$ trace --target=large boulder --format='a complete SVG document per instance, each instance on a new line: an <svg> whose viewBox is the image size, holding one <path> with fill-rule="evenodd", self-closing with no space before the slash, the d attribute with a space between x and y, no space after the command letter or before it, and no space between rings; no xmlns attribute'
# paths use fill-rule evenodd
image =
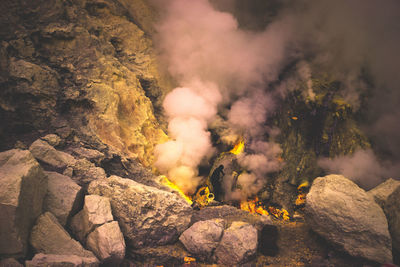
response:
<svg viewBox="0 0 400 267"><path fill-rule="evenodd" d="M393 243L393 247L399 254L400 250L400 187L398 187L387 199L386 203L385 204L385 212L388 220L389 228Z"/></svg>
<svg viewBox="0 0 400 267"><path fill-rule="evenodd" d="M108 264L112 264L113 266L117 266L121 263L125 256L125 245L124 238L119 227L118 222L114 221L109 223L104 224L96 228L93 232L88 235L86 244L87 248L94 252L97 257L102 261Z"/></svg>
<svg viewBox="0 0 400 267"><path fill-rule="evenodd" d="M384 208L386 202L388 197L398 188L400 187L400 181L390 178L376 187L367 192L370 196L372 196L377 203L383 208Z"/></svg>
<svg viewBox="0 0 400 267"><path fill-rule="evenodd" d="M187 229L191 219L192 209L188 203L178 195L155 188L141 184L129 179L125 179L117 176L112 176L106 179L92 181L87 191L91 194L95 194L110 197L113 214L118 221L122 231L129 245L135 248L140 248L148 246L153 246L162 245L175 242L182 232Z"/></svg>
<svg viewBox="0 0 400 267"><path fill-rule="evenodd" d="M230 227L226 230L225 230L222 238L218 246L215 251L215 256L218 263L224 265L231 266L242 263L246 261L256 253L258 244L258 237L256 228L245 222L237 221L232 223Z"/></svg>
<svg viewBox="0 0 400 267"><path fill-rule="evenodd" d="M68 166L74 164L76 161L74 157L67 153L60 151L56 150L55 148L45 141L39 139L32 143L29 149L30 151L36 159L48 165L52 168L57 169L64 169Z"/></svg>
<svg viewBox="0 0 400 267"><path fill-rule="evenodd" d="M95 267L99 266L98 260L94 257L85 257L73 255L68 255L70 254L65 255L47 254L40 253L35 255L33 259L25 262L25 267L42 267L46 266L46 267L50 266L59 267Z"/></svg>
<svg viewBox="0 0 400 267"><path fill-rule="evenodd" d="M48 179L48 191L44 201L44 211L50 211L57 218L61 225L65 226L71 214L75 213L78 209L81 204L82 204L83 194L81 187L76 184L72 179L67 176L54 172L46 172Z"/></svg>
<svg viewBox="0 0 400 267"><path fill-rule="evenodd" d="M71 219L71 227L76 237L80 241L84 244L87 236L91 232L97 227L106 223L113 221L113 217L111 211L110 200L106 197L95 195L86 195L85 198L83 209Z"/></svg>
<svg viewBox="0 0 400 267"><path fill-rule="evenodd" d="M104 170L100 167L96 167L94 163L91 162L86 159L80 159L75 161L72 165L73 173L72 179L78 183L79 185L84 186L86 187L91 181L99 179L103 179L106 178L106 174Z"/></svg>
<svg viewBox="0 0 400 267"><path fill-rule="evenodd" d="M225 225L225 221L221 219L212 219L214 220L200 221L195 223L189 228L183 232L179 239L183 244L188 251L197 257L203 260L207 260L211 258L213 252L218 245L223 233Z"/></svg>
<svg viewBox="0 0 400 267"><path fill-rule="evenodd" d="M319 177L315 179L307 196L305 209L306 215L305 217L308 224L314 231L329 241L353 256L360 257L380 263L392 262L391 239L389 234L387 221L384 213L380 206L362 189L348 179L340 175L329 175L324 177Z"/></svg>
<svg viewBox="0 0 400 267"><path fill-rule="evenodd" d="M40 166L29 151L15 149L0 153L0 248L0 255L25 256L29 236L29 232L35 221L42 211L43 200L47 189L47 178Z"/></svg>
<svg viewBox="0 0 400 267"><path fill-rule="evenodd" d="M49 212L46 212L39 217L36 224L33 228L31 233L30 242L35 253L41 253L47 254L66 255L74 255L82 257L86 257L91 258L95 257L92 252L85 250L79 242L71 238L64 228L60 225L57 219L54 215Z"/></svg>

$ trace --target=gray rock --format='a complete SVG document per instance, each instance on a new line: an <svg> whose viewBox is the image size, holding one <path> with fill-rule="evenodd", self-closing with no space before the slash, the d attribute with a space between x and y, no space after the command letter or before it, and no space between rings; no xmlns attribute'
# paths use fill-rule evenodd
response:
<svg viewBox="0 0 400 267"><path fill-rule="evenodd" d="M97 257L102 261L117 266L121 263L125 256L125 243L124 238L121 232L119 227L118 222L114 221L109 223L104 224L96 228L93 232L88 235L86 244L87 248L94 252Z"/></svg>
<svg viewBox="0 0 400 267"><path fill-rule="evenodd" d="M0 153L0 248L0 255L21 256L25 256L27 246L29 237L29 232L36 220L42 211L43 202L47 189L47 178L39 164L28 150L22 150L15 149Z"/></svg>
<svg viewBox="0 0 400 267"><path fill-rule="evenodd" d="M183 265L188 254L181 242L177 242L174 244L169 245L154 247L149 247L138 249L127 247L127 254L129 254L129 258L134 259L141 266L158 266L162 265L167 266L181 266Z"/></svg>
<svg viewBox="0 0 400 267"><path fill-rule="evenodd" d="M84 257L73 255L68 255L70 254L65 255L45 254L40 253L35 255L33 259L25 262L25 267L95 267L99 266L99 261L94 257Z"/></svg>
<svg viewBox="0 0 400 267"><path fill-rule="evenodd" d="M385 208L384 210L388 220L389 228L393 243L393 248L398 252L400 252L400 187L398 187L388 198L385 204Z"/></svg>
<svg viewBox="0 0 400 267"><path fill-rule="evenodd" d="M37 223L33 228L31 233L30 242L33 248L36 253L52 254L61 255L73 255L92 258L94 256L92 252L85 250L79 242L71 238L69 234L65 230L59 223L55 216L49 212L46 212L38 218Z"/></svg>
<svg viewBox="0 0 400 267"><path fill-rule="evenodd" d="M188 251L197 257L203 260L207 260L211 258L212 254L220 241L224 230L225 225L225 221L221 219L212 219L214 220L200 221L195 223L189 228L183 232L179 239L183 244Z"/></svg>
<svg viewBox="0 0 400 267"><path fill-rule="evenodd" d="M41 138L42 140L47 142L50 145L54 147L59 145L61 143L61 139L58 135L54 134L49 134Z"/></svg>
<svg viewBox="0 0 400 267"><path fill-rule="evenodd" d="M175 242L182 232L187 229L191 218L192 210L189 204L182 198L174 194L141 184L129 179L125 179L117 176L112 176L107 179L93 181L89 186L88 190L90 194L96 194L108 197L110 198L113 214L118 221L122 231L129 245L135 248L140 248L148 246L154 246L167 244Z"/></svg>
<svg viewBox="0 0 400 267"><path fill-rule="evenodd" d="M314 231L329 241L353 256L365 258L376 262L383 263L392 261L391 240L385 215L379 205L362 189L348 179L340 175L329 175L315 179L307 196L305 209L306 215L305 217L308 224Z"/></svg>
<svg viewBox="0 0 400 267"><path fill-rule="evenodd" d="M91 162L86 159L78 159L72 166L73 170L73 174L72 179L82 186L87 186L90 182L98 179L102 179L106 178L106 174L103 168L97 167Z"/></svg>
<svg viewBox="0 0 400 267"><path fill-rule="evenodd" d="M231 226L226 230L225 230L222 238L218 246L215 251L215 256L218 263L230 266L246 262L250 258L255 254L257 250L258 240L257 230L251 225L247 223L243 222L233 222Z"/></svg>
<svg viewBox="0 0 400 267"><path fill-rule="evenodd" d="M0 266L3 267L23 267L23 265L19 263L16 259L12 258L8 258L0 260Z"/></svg>
<svg viewBox="0 0 400 267"><path fill-rule="evenodd" d="M90 161L94 162L98 162L105 158L105 155L101 152L97 150L85 148L83 147L77 147L70 149L72 153L72 154L79 158L84 158Z"/></svg>
<svg viewBox="0 0 400 267"><path fill-rule="evenodd" d="M377 203L378 203L383 209L388 197L398 188L400 187L400 181L389 178L384 182L380 184L376 187L367 192L367 194L368 194L374 198L376 202Z"/></svg>
<svg viewBox="0 0 400 267"><path fill-rule="evenodd" d="M63 169L70 165L73 165L76 161L74 157L67 153L57 150L45 141L41 140L37 140L32 143L29 149L35 158L57 169Z"/></svg>
<svg viewBox="0 0 400 267"><path fill-rule="evenodd" d="M83 202L83 193L80 186L77 185L70 177L54 172L46 172L48 179L48 191L44 201L44 211L50 211L56 217L62 226L65 226L70 215L75 213Z"/></svg>
<svg viewBox="0 0 400 267"><path fill-rule="evenodd" d="M72 230L76 237L80 241L84 244L87 236L91 232L97 227L106 223L113 221L113 217L111 211L110 201L107 197L103 197L96 195L86 195L85 198L83 209L76 215L72 218L71 222L71 226Z"/></svg>

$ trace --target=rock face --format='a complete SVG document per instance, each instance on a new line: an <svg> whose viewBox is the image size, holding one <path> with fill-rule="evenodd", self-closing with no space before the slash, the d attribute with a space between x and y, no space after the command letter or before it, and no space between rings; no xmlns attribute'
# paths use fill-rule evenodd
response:
<svg viewBox="0 0 400 267"><path fill-rule="evenodd" d="M0 248L0 255L12 255L21 256L25 255L29 236L29 232L35 221L42 211L43 200L47 189L47 178L39 164L34 158L28 150L16 150L16 149L0 153Z"/></svg>
<svg viewBox="0 0 400 267"><path fill-rule="evenodd" d="M78 159L80 160L76 160L72 166L73 170L73 174L72 179L82 186L86 186L92 181L98 179L102 179L106 177L106 174L103 168L97 167L91 162L86 159Z"/></svg>
<svg viewBox="0 0 400 267"><path fill-rule="evenodd" d="M112 264L117 267L124 258L125 254L125 245L124 238L121 232L119 227L118 222L114 221L109 223L104 224L98 227L91 233L88 236L86 244L87 248L94 252L97 257L102 261L108 264Z"/></svg>
<svg viewBox="0 0 400 267"><path fill-rule="evenodd" d="M382 210L366 192L348 179L340 175L329 175L324 177L320 177L314 180L310 191L307 196L305 209L307 222L314 231L326 239L353 256L364 258L381 263L392 262L391 241L386 218Z"/></svg>
<svg viewBox="0 0 400 267"><path fill-rule="evenodd" d="M33 228L31 233L30 242L33 248L36 253L52 254L61 255L76 255L76 256L92 258L94 257L93 253L84 249L78 241L73 240L65 230L58 222L56 218L50 212L46 212L38 218L36 225Z"/></svg>
<svg viewBox="0 0 400 267"><path fill-rule="evenodd" d="M26 267L33 267L54 266L58 266L89 267L95 267L99 266L98 260L94 257L84 257L73 255L66 255L44 254L40 253L35 255L31 261L26 261L25 264Z"/></svg>
<svg viewBox="0 0 400 267"><path fill-rule="evenodd" d="M379 205L383 208L384 208L386 202L388 197L398 188L400 187L400 181L395 180L391 178L387 179L387 180L376 187L367 192L370 196L372 196Z"/></svg>
<svg viewBox="0 0 400 267"><path fill-rule="evenodd" d="M233 222L231 226L225 231L221 240L218 246L215 251L215 256L219 264L223 264L229 266L231 266L245 262L247 260L256 253L257 249L258 241L257 230L251 225L246 222Z"/></svg>
<svg viewBox="0 0 400 267"><path fill-rule="evenodd" d="M18 261L13 258L8 258L6 259L0 260L0 266L5 267L23 267L23 265L18 262Z"/></svg>
<svg viewBox="0 0 400 267"><path fill-rule="evenodd" d="M388 198L385 204L385 212L388 219L389 228L393 242L393 248L398 252L400 252L400 187L398 187Z"/></svg>
<svg viewBox="0 0 400 267"><path fill-rule="evenodd" d="M42 140L37 140L33 142L29 149L33 156L38 160L54 168L59 169L65 169L66 167L75 163L75 158L69 154L61 151L57 150L46 142Z"/></svg>
<svg viewBox="0 0 400 267"><path fill-rule="evenodd" d="M83 197L81 187L76 184L72 179L67 176L54 172L45 172L48 178L48 191L44 201L44 211L50 211L56 217L62 226L65 226L70 215L72 213L76 212L79 207L82 203Z"/></svg>
<svg viewBox="0 0 400 267"><path fill-rule="evenodd" d="M218 244L221 239L224 229L225 224L224 220L220 219L213 219L215 220L200 221L195 223L189 228L183 232L179 239L183 244L188 251L197 257L203 260L209 260Z"/></svg>
<svg viewBox="0 0 400 267"><path fill-rule="evenodd" d="M91 194L96 194L108 197L110 198L113 214L118 222L124 235L127 240L128 244L136 248L140 248L148 246L154 246L167 244L176 241L179 236L188 226L190 221L192 210L189 204L178 196L172 193L167 192L126 179L121 178L117 176L112 176L106 179L93 181L89 186L88 191Z"/></svg>

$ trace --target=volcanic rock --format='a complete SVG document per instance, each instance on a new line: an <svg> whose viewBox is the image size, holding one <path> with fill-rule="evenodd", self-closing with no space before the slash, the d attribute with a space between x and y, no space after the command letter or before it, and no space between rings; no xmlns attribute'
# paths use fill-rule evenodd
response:
<svg viewBox="0 0 400 267"><path fill-rule="evenodd" d="M99 266L98 260L94 257L85 257L66 254L67 255L46 254L40 253L35 255L33 259L25 262L25 267L33 267L54 266L58 266L63 267L61 266L91 267L95 267Z"/></svg>
<svg viewBox="0 0 400 267"><path fill-rule="evenodd" d="M79 185L84 186L86 187L91 181L104 178L107 176L103 168L97 167L91 162L86 159L78 159L72 166L73 170L73 174L72 179L78 183Z"/></svg>
<svg viewBox="0 0 400 267"><path fill-rule="evenodd" d="M80 241L84 244L87 236L91 232L97 227L113 220L113 217L111 211L110 201L107 197L103 197L96 195L86 195L85 198L83 209L71 219L71 226L72 230L76 237Z"/></svg>
<svg viewBox="0 0 400 267"><path fill-rule="evenodd" d="M101 152L97 150L93 149L90 149L82 147L77 147L71 149L73 155L79 158L84 158L92 162L96 162L98 163L103 159L105 158L105 155Z"/></svg>
<svg viewBox="0 0 400 267"><path fill-rule="evenodd" d="M92 252L85 250L79 242L71 238L64 228L60 225L55 216L49 212L46 212L39 217L36 224L33 228L31 233L30 242L33 248L36 253L52 254L61 255L73 255L92 258L94 256Z"/></svg>
<svg viewBox="0 0 400 267"><path fill-rule="evenodd" d="M45 141L41 140L37 140L32 143L29 149L33 156L38 160L56 169L64 169L68 166L74 164L76 161L74 157L67 153L57 150Z"/></svg>
<svg viewBox="0 0 400 267"><path fill-rule="evenodd" d="M6 255L25 256L29 236L29 232L35 221L42 211L43 200L45 196L47 188L47 178L39 164L28 150L21 150L15 149L0 153L0 248L0 255Z"/></svg>
<svg viewBox="0 0 400 267"><path fill-rule="evenodd" d="M19 263L16 259L12 258L8 258L0 260L0 266L3 267L23 267L23 265Z"/></svg>
<svg viewBox="0 0 400 267"><path fill-rule="evenodd" d="M373 197L378 204L384 209L384 207L388 197L398 188L400 187L400 181L389 178L384 182L380 184L366 193Z"/></svg>
<svg viewBox="0 0 400 267"><path fill-rule="evenodd" d="M306 215L306 221L314 231L326 239L353 256L365 258L376 262L383 263L392 261L391 240L385 215L379 205L362 189L348 179L340 175L329 175L324 177L320 177L314 180L310 191L307 196L305 209Z"/></svg>
<svg viewBox="0 0 400 267"><path fill-rule="evenodd" d="M218 263L230 266L237 264L243 263L255 254L257 250L258 240L257 230L251 225L247 223L239 221L234 221L231 225L227 230L225 230L222 238L218 246L215 251L215 256Z"/></svg>
<svg viewBox="0 0 400 267"><path fill-rule="evenodd" d="M83 193L80 186L77 185L70 177L54 172L45 172L48 178L48 189L47 194L44 201L44 210L49 211L56 217L62 226L65 226L70 215L76 212L83 201Z"/></svg>
<svg viewBox="0 0 400 267"><path fill-rule="evenodd" d="M186 257L190 255L185 249L181 242L176 242L175 244L167 245L156 247L148 247L139 249L127 248L127 254L140 266L157 266L161 265L168 266L181 266L184 262Z"/></svg>
<svg viewBox="0 0 400 267"><path fill-rule="evenodd" d="M89 185L88 192L94 194L105 196L110 198L113 213L120 226L125 238L127 239L128 244L136 248L140 248L148 246L154 246L167 244L175 242L182 232L188 227L192 213L191 207L185 200L174 194L155 188L141 184L129 179L125 179L117 176L112 176L107 179L95 180Z"/></svg>
<svg viewBox="0 0 400 267"><path fill-rule="evenodd" d="M49 134L41 138L42 140L47 142L50 145L54 147L58 146L61 142L61 138L58 135L54 134Z"/></svg>
<svg viewBox="0 0 400 267"><path fill-rule="evenodd" d="M125 245L124 238L119 227L118 222L114 221L109 223L104 224L96 228L93 232L88 235L86 244L87 248L94 252L97 257L102 261L115 266L118 266L120 262L124 259L125 253Z"/></svg>
<svg viewBox="0 0 400 267"><path fill-rule="evenodd" d="M187 250L197 257L203 260L207 260L211 258L213 252L221 239L224 229L225 224L224 220L220 219L212 219L214 220L200 221L195 223L189 228L183 232L179 239L183 244Z"/></svg>
<svg viewBox="0 0 400 267"><path fill-rule="evenodd" d="M389 230L392 238L393 244L393 248L398 252L400 252L400 187L397 187L397 188L387 199L384 210L388 220Z"/></svg>

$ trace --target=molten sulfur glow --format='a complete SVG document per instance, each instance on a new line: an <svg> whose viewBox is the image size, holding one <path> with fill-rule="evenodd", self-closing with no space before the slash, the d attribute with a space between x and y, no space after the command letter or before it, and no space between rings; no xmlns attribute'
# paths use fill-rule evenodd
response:
<svg viewBox="0 0 400 267"><path fill-rule="evenodd" d="M288 211L284 209L278 209L273 207L269 207L269 210L271 214L275 216L275 217L279 219L279 218L285 221L290 219Z"/></svg>
<svg viewBox="0 0 400 267"><path fill-rule="evenodd" d="M253 200L242 201L240 204L240 208L251 213L257 213L263 215L269 215L268 211L264 209L263 208L262 206L258 205L258 199L257 197Z"/></svg>
<svg viewBox="0 0 400 267"><path fill-rule="evenodd" d="M230 150L230 153L237 155L243 152L245 145L244 141L241 137L239 141L237 144L235 144L234 148Z"/></svg>
<svg viewBox="0 0 400 267"><path fill-rule="evenodd" d="M160 180L162 184L170 188L179 193L179 195L185 199L191 206L193 202L190 197L184 194L184 192L176 185L172 182L165 176L163 175Z"/></svg>

